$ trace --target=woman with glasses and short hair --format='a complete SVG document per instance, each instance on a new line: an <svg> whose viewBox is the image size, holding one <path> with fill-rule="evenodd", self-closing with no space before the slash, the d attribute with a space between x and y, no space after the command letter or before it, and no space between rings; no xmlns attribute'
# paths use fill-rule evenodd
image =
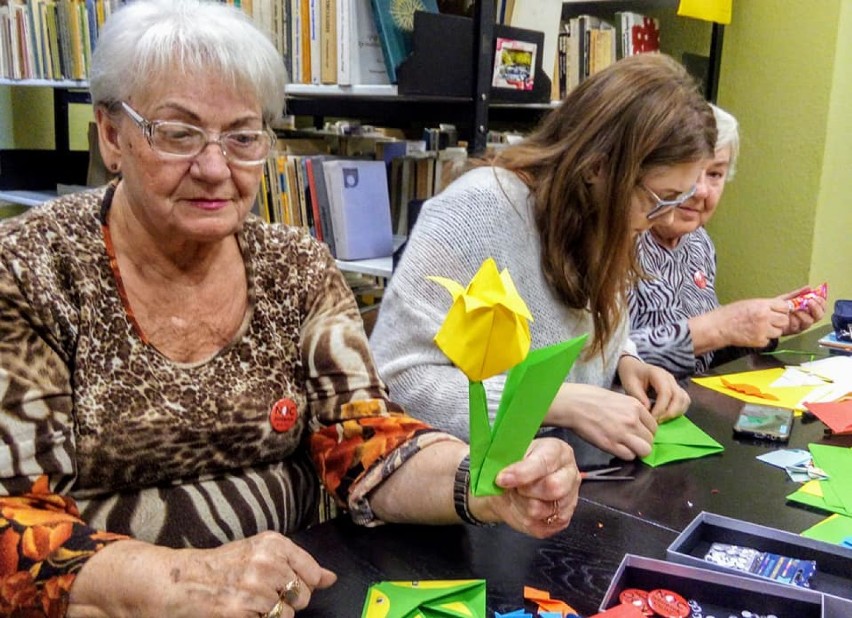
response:
<svg viewBox="0 0 852 618"><path fill-rule="evenodd" d="M715 212L727 181L733 178L739 149L738 123L732 115L713 105L718 135L714 157L708 160L702 171L693 196L676 210L673 216L637 237L637 253L646 278L639 281L629 294L631 337L644 361L666 369L679 377L705 372L710 367L776 343L779 336L800 333L822 318L825 310L825 300L817 296L802 309L791 312L789 301L808 289L799 289L777 297L751 299L720 305L715 291L716 265L715 248L705 226Z"/></svg>
<svg viewBox="0 0 852 618"><path fill-rule="evenodd" d="M579 476L570 447L552 437L533 441L526 458L501 471L496 482L506 489L501 496L471 497L466 444L411 417L390 400L376 372L354 298L328 250L302 229L266 224L250 214L272 139L267 125L283 112L285 72L279 53L243 13L224 4L194 0L136 0L109 17L95 51L90 81L103 159L120 178L106 188L61 198L0 225L0 482L2 557L0 615L243 616L289 617L307 605L314 590L331 585L336 577L285 536L317 520L321 483L357 523L397 522L448 523L503 522L527 534L543 538L567 527L577 500Z"/></svg>
<svg viewBox="0 0 852 618"><path fill-rule="evenodd" d="M634 257L634 237L652 225L670 218L675 207L691 197L703 162L712 152L716 132L711 110L684 68L665 55L643 55L620 61L582 82L523 142L498 151L424 204L400 263L386 291L371 340L378 367L393 396L426 421L466 439L469 433L466 377L447 360L433 340L452 301L443 288L426 279L431 274L467 283L486 258L493 257L500 269L507 268L534 317L530 325L533 350L588 333L590 337L583 357L574 365L543 424L571 430L573 434L607 453L627 460L649 454L658 422L684 413L690 399L669 373L640 361L628 337L627 290L639 273ZM505 375L484 381L490 407L498 404L505 382ZM626 394L610 390L617 377Z"/></svg>

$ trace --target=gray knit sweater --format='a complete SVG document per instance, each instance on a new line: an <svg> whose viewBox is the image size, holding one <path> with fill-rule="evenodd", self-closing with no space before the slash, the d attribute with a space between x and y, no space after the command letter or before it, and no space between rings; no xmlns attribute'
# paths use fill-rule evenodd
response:
<svg viewBox="0 0 852 618"><path fill-rule="evenodd" d="M468 381L464 374L454 367L433 341L452 302L450 294L442 286L427 279L428 274L448 277L466 286L486 258L493 256L500 270L507 268L519 292L526 302L534 318L530 325L533 350L561 342L585 333L592 333L592 321L589 312L568 309L557 299L546 282L540 264L540 241L532 219L531 197L527 188L514 174L501 168L477 168L465 174L437 196L425 203L402 259L392 278L381 305L379 316L371 338L371 344L380 374L389 387L391 396L413 415L464 439L468 439ZM599 353L576 363L568 377L569 381L607 387L612 385L618 359L622 352L635 353L635 346L628 339L627 315L625 320L606 347L603 360ZM505 375L485 380L490 410L495 411L505 380Z"/></svg>

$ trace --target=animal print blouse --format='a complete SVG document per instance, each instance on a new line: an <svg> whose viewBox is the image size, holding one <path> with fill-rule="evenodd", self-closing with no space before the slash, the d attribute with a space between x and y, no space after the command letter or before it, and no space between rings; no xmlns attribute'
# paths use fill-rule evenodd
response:
<svg viewBox="0 0 852 618"><path fill-rule="evenodd" d="M657 243L649 231L639 234L636 244L638 261L649 279L641 281L631 290L628 296L631 326L630 338L635 344L642 359L667 370L679 378L704 373L710 368L755 351L755 349L730 346L696 356L688 320L713 310L720 306L715 290L716 268L716 256L714 244L704 227L682 236L676 248L669 249ZM773 349L777 343L776 339L764 350Z"/></svg>
<svg viewBox="0 0 852 618"><path fill-rule="evenodd" d="M145 341L122 299L106 248L101 212L104 189L65 197L0 225L0 503L0 615L27 608L27 615L63 615L74 576L94 552L125 535L171 547L209 547L269 529L289 533L316 520L320 480L331 495L361 524L376 523L367 495L400 465L426 445L451 438L410 417L390 401L374 367L354 298L328 251L302 230L264 223L251 216L238 234L249 286L248 310L242 327L232 341L210 359L190 364L174 363Z"/></svg>

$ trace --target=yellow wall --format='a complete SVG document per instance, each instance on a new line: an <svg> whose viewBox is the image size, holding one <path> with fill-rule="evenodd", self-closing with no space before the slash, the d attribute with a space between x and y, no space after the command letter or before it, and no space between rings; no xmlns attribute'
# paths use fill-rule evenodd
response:
<svg viewBox="0 0 852 618"><path fill-rule="evenodd" d="M841 3L837 33L837 60L834 67L833 80L828 112L828 127L819 192L817 198L817 210L811 262L811 274L813 281L828 280L831 286L831 298L852 299L852 241L849 236L852 231L852 195L850 191L850 178L852 174L852 71L849 66L852 61L852 2L846 0Z"/></svg>
<svg viewBox="0 0 852 618"><path fill-rule="evenodd" d="M725 31L718 102L740 120L742 147L736 180L729 184L718 213L708 226L717 246L719 269L718 291L722 302L748 297L774 295L809 284L816 284L828 277L833 297L852 297L852 278L841 279L841 265L852 263L852 243L843 240L850 218L841 199L847 182L842 180L844 170L851 170L849 119L842 116L850 111L850 21L848 0L743 0L735 2L732 23ZM847 224L835 227L831 220L840 214ZM845 21L844 42L837 25ZM823 235L832 228L831 240Z"/></svg>
<svg viewBox="0 0 852 618"><path fill-rule="evenodd" d="M53 89L46 87L18 86L0 86L0 149L19 149L52 150L55 146L55 140L53 116ZM69 134L71 150L88 151L87 134L88 121L92 118L92 109L90 105L74 104L69 106Z"/></svg>
<svg viewBox="0 0 852 618"><path fill-rule="evenodd" d="M6 149L11 148L14 142L13 136L12 117L12 112L11 93L10 88L4 86L0 86L0 149Z"/></svg>

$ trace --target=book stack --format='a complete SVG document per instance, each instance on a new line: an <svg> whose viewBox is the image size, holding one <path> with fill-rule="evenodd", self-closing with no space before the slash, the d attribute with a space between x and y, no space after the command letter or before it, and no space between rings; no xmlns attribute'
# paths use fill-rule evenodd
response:
<svg viewBox="0 0 852 618"><path fill-rule="evenodd" d="M575 87L591 75L605 68L621 58L642 53L652 53L660 51L660 33L658 20L635 12L621 11L615 13L612 22L595 15L581 14L562 23L557 42L557 93L561 99Z"/></svg>
<svg viewBox="0 0 852 618"><path fill-rule="evenodd" d="M368 134L343 136L331 133L300 131L298 135L281 137L266 163L257 202L257 213L267 222L306 227L315 238L326 243L334 256L342 260L355 260L389 256L393 252L392 235L407 236L410 227L407 217L410 201L427 199L438 192L460 173L467 158L466 148L458 145L429 150L423 140L401 140L380 132Z"/></svg>
<svg viewBox="0 0 852 618"><path fill-rule="evenodd" d="M852 354L852 341L838 339L836 331L832 331L827 334L818 340L819 345L830 350L847 354Z"/></svg>

